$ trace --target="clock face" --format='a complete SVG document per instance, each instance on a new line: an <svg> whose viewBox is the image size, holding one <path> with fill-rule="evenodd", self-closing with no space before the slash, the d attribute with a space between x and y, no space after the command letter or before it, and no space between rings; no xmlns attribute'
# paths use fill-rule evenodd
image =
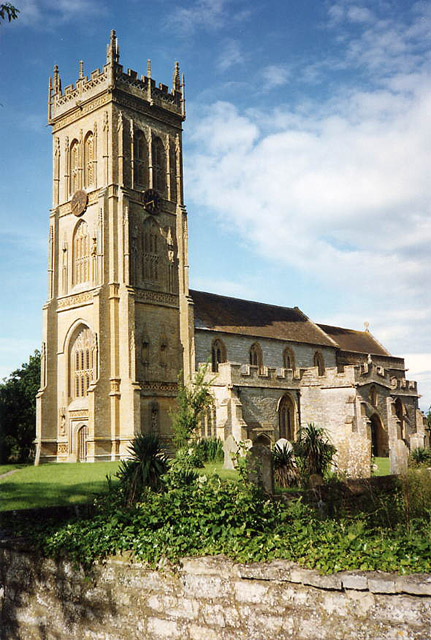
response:
<svg viewBox="0 0 431 640"><path fill-rule="evenodd" d="M143 199L144 207L146 211L152 214L158 213L160 209L161 200L160 196L156 190L152 189L147 189L143 195Z"/></svg>
<svg viewBox="0 0 431 640"><path fill-rule="evenodd" d="M82 215L85 211L87 207L88 201L88 196L86 192L82 190L77 190L74 194L72 198L71 205L71 210L74 215L78 216Z"/></svg>

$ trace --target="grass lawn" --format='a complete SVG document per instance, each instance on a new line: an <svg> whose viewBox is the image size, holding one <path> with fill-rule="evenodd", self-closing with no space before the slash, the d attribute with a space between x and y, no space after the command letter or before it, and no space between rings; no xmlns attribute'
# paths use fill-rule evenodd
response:
<svg viewBox="0 0 431 640"><path fill-rule="evenodd" d="M0 479L0 511L70 505L90 501L94 494L106 490L106 475L115 473L119 466L119 462L101 462L99 463L87 463L49 464L38 466L25 466L15 473ZM0 469L0 473L7 467L15 467L19 465L2 465Z"/></svg>
<svg viewBox="0 0 431 640"><path fill-rule="evenodd" d="M390 461L389 457L376 457L373 462L377 465L378 469L371 474L374 476L381 476L390 475L391 471L390 470Z"/></svg>
<svg viewBox="0 0 431 640"><path fill-rule="evenodd" d="M2 475L18 469L24 468L27 465L21 464L7 464L3 465L0 465L0 476Z"/></svg>
<svg viewBox="0 0 431 640"><path fill-rule="evenodd" d="M210 462L205 464L204 468L197 469L200 475L208 475L213 473L217 473L222 479L231 480L238 480L238 473L236 470L224 469L223 466L223 462Z"/></svg>

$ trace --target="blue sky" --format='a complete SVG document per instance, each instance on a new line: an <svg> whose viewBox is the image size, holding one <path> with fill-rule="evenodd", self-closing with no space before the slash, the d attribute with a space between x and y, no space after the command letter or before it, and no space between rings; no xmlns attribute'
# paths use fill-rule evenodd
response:
<svg viewBox="0 0 431 640"><path fill-rule="evenodd" d="M48 77L58 63L64 86L77 80L80 59L84 60L86 74L103 65L110 28L117 29L122 64L145 74L147 57L152 59L152 74L156 81L170 84L175 59L186 76L187 117L184 136L185 192L189 215L191 287L289 306L297 305L314 320L359 329L368 321L372 332L395 355L405 355L410 377L419 380L423 410L431 404L430 256L431 230L431 63L431 2L391 0L187 0L124 0L120 3L97 0L15 0L21 11L18 21L0 26L1 73L0 78L0 262L2 282L0 321L0 378L24 361L41 341L41 308L46 296L47 233L51 191L51 135L46 122Z"/></svg>

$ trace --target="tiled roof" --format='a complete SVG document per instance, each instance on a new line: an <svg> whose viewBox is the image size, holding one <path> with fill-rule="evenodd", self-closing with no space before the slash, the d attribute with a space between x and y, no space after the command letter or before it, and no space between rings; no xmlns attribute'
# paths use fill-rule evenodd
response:
<svg viewBox="0 0 431 640"><path fill-rule="evenodd" d="M391 355L372 335L369 331L358 331L344 328L321 324L317 325L337 343L342 350L383 356L389 356Z"/></svg>
<svg viewBox="0 0 431 640"><path fill-rule="evenodd" d="M333 347L337 346L331 338L327 335L302 312L298 307L292 308L283 307L228 297L215 294L191 290L190 294L194 303L195 329L206 329L228 333L268 338Z"/></svg>

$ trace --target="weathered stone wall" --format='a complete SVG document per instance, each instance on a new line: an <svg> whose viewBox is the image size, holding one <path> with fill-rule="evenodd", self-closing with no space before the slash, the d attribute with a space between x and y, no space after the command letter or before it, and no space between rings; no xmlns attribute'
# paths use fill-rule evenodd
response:
<svg viewBox="0 0 431 640"><path fill-rule="evenodd" d="M303 570L286 561L275 561L269 564L237 565L222 558L184 559L180 567L167 567L160 571L114 559L95 569L90 578L68 564L39 559L24 552L0 549L0 572L1 640L71 639L132 640L136 638L150 640L174 639L189 640L292 640L423 640L430 638L431 618L431 576L395 576L391 574L354 572L323 576L314 571Z"/></svg>

